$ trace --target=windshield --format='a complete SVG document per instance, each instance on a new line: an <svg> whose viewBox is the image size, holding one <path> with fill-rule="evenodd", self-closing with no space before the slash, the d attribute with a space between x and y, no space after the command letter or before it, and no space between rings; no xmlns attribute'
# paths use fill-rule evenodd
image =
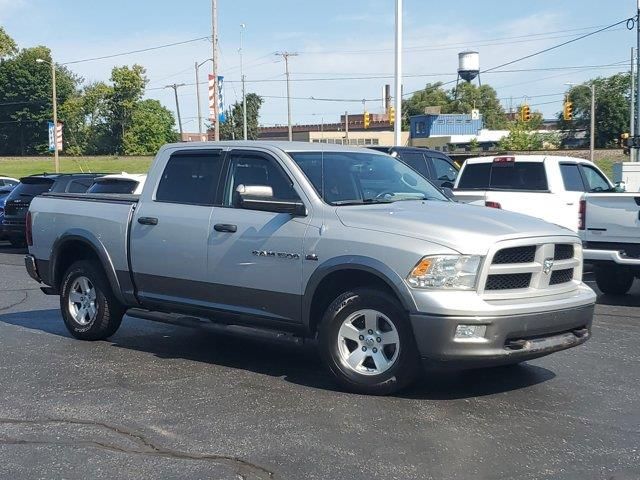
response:
<svg viewBox="0 0 640 480"><path fill-rule="evenodd" d="M124 194L130 194L134 193L138 185L138 182L134 180L122 179L111 179L109 180L102 180L98 181L91 186L87 193L101 193Z"/></svg>
<svg viewBox="0 0 640 480"><path fill-rule="evenodd" d="M346 205L380 203L388 203L411 200L426 200L449 201L436 187L416 172L392 156L364 152L290 152L289 154L300 167L321 197L330 205Z"/></svg>

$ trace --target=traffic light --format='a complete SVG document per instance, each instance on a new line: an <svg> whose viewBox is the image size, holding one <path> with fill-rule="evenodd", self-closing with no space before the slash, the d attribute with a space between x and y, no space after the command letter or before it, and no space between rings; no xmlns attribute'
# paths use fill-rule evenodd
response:
<svg viewBox="0 0 640 480"><path fill-rule="evenodd" d="M370 127L371 119L370 120L370 115L369 113L365 111L364 114L364 128L367 129Z"/></svg>
<svg viewBox="0 0 640 480"><path fill-rule="evenodd" d="M531 110L529 105L523 105L521 108L521 118L523 122L529 122L531 119Z"/></svg>
<svg viewBox="0 0 640 480"><path fill-rule="evenodd" d="M571 121L573 118L573 102L569 101L565 101L563 109L563 117L565 121Z"/></svg>
<svg viewBox="0 0 640 480"><path fill-rule="evenodd" d="M395 122L396 118L395 110L392 106L389 110L389 121L392 126Z"/></svg>

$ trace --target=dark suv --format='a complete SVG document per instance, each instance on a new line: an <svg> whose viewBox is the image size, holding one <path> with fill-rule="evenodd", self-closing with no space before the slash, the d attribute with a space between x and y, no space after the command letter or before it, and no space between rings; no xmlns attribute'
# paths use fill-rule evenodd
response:
<svg viewBox="0 0 640 480"><path fill-rule="evenodd" d="M452 189L456 180L459 169L450 157L439 151L422 148L410 147L368 147L374 150L390 154L415 170L438 187L446 189Z"/></svg>
<svg viewBox="0 0 640 480"><path fill-rule="evenodd" d="M0 231L1 235L9 239L13 246L25 246L25 225L26 215L33 198L45 192L68 193L85 193L92 184L95 178L105 174L49 174L45 173L22 178L19 185L15 188L7 198L4 209L4 217Z"/></svg>

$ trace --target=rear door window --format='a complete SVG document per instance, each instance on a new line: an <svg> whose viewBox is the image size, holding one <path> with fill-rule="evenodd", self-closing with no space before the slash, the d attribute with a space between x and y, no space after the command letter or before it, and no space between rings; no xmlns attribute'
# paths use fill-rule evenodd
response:
<svg viewBox="0 0 640 480"><path fill-rule="evenodd" d="M399 155L401 160L419 173L425 178L429 178L429 173L424 155L422 153L414 152L408 152L406 153L402 153Z"/></svg>
<svg viewBox="0 0 640 480"><path fill-rule="evenodd" d="M586 191L585 186L577 164L561 164L560 167L561 173L563 180L564 186L566 191L581 192Z"/></svg>
<svg viewBox="0 0 640 480"><path fill-rule="evenodd" d="M80 179L72 180L69 184L67 188L67 193L85 193L93 183L93 179L89 178L82 178Z"/></svg>
<svg viewBox="0 0 640 480"><path fill-rule="evenodd" d="M210 206L214 205L217 194L223 162L223 155L221 150L213 151L186 151L174 153L170 158L160 180L155 200L161 202Z"/></svg>

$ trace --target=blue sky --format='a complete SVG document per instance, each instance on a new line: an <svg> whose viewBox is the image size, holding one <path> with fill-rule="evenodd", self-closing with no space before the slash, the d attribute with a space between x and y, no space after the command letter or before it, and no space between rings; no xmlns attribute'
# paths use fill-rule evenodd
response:
<svg viewBox="0 0 640 480"><path fill-rule="evenodd" d="M361 114L363 107L356 99L379 99L385 78L321 80L339 77L383 77L393 73L394 0L326 0L314 2L298 0L219 0L221 72L227 78L226 99L232 102L241 95L238 52L241 22L246 24L244 51L248 91L266 96L260 122L267 125L286 123L284 65L273 52L284 50L301 53L291 60L292 96L354 100L349 102L328 102L297 100L292 104L295 123L334 122L344 110ZM459 0L452 2L405 0L405 92L421 88L427 81L455 81L458 52L471 47L480 51L482 68L488 68L556 44L635 14L636 0L481 0ZM210 34L210 0L111 0L107 2L80 0L0 0L0 24L24 47L42 44L51 47L58 62L72 61L186 40ZM210 58L210 46L205 40L184 45L112 59L75 64L71 67L88 81L107 80L112 66L139 63L147 68L149 83L148 97L155 98L174 111L173 92L160 88L170 83L194 83L194 62ZM548 117L560 110L565 84L629 69L627 63L612 67L486 74L482 81L495 86L506 107L519 104L525 96ZM636 36L623 26L509 67L513 69L530 69L611 64L627 61ZM186 131L197 131L195 86L180 88L180 100ZM367 111L382 111L381 101L369 101ZM209 64L201 70L204 77Z"/></svg>

